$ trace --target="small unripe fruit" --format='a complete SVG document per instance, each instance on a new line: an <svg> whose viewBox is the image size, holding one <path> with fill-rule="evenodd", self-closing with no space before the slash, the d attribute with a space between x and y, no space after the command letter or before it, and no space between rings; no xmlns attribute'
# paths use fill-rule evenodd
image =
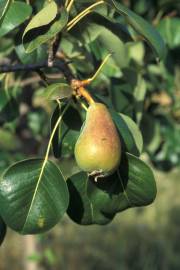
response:
<svg viewBox="0 0 180 270"><path fill-rule="evenodd" d="M121 157L121 145L119 136L114 123L109 112L107 108L104 104L98 103L93 103L88 108L85 122L81 130L81 132L75 146L75 157L78 165L82 170L87 172L92 175L100 174L98 176L104 176L112 174L116 170L119 165Z"/></svg>

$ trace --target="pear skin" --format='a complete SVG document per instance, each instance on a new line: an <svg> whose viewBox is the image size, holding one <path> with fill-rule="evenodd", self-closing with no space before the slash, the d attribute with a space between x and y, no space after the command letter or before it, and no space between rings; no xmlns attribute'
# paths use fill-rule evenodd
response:
<svg viewBox="0 0 180 270"><path fill-rule="evenodd" d="M117 168L120 162L121 156L121 144L119 136L117 130L109 112L107 108L104 104L100 103L94 103L89 106L87 112L86 119L83 126L79 137L76 143L75 148L75 155L76 161L78 165L82 170L87 172L92 175L100 172L100 176L104 176L112 174Z"/></svg>

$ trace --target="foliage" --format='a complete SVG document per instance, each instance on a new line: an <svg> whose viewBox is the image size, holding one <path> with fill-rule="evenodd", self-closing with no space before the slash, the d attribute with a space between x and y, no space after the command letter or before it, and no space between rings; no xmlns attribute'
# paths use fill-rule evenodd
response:
<svg viewBox="0 0 180 270"><path fill-rule="evenodd" d="M53 227L62 217L66 211L72 220L80 224L108 224L117 213L131 207L149 205L156 197L156 187L152 170L139 158L142 151L146 151L154 164L159 168L167 170L180 163L179 132L179 102L178 84L180 75L177 57L179 42L178 28L180 21L177 17L168 17L169 5L172 11L180 4L161 1L151 3L144 1L117 1L113 0L99 1L76 1L71 5L71 1L41 1L30 2L22 1L2 1L0 8L0 35L1 39L0 56L1 87L0 92L0 121L1 129L0 138L1 154L0 214L7 225L18 232L25 234L43 232ZM81 82L93 75L108 53L113 53L96 77L88 87L88 91L94 100L106 104L116 125L122 144L122 161L118 169L114 174L95 183L93 178L80 171L74 160L74 149L85 115L84 107L89 103L83 97L79 97L72 79ZM54 157L49 157L51 144ZM52 132L48 144L47 140L49 130ZM162 36L166 42L166 49Z"/></svg>

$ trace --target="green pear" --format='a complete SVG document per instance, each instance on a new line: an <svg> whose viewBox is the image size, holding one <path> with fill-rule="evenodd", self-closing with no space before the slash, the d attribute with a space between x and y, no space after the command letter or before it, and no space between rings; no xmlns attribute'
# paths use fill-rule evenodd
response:
<svg viewBox="0 0 180 270"><path fill-rule="evenodd" d="M85 122L82 128L81 127L81 132L75 146L75 155L76 161L78 165L82 170L87 172L91 175L95 175L99 174L99 178L100 177L112 174L117 168L120 162L121 156L121 144L119 136L114 123L109 112L107 108L104 104L98 103L93 103L88 108Z"/></svg>

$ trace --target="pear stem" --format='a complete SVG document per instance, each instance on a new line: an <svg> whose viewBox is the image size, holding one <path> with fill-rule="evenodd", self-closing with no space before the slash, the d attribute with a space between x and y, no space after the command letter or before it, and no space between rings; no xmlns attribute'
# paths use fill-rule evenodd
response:
<svg viewBox="0 0 180 270"><path fill-rule="evenodd" d="M84 87L80 87L78 90L78 95L79 95L85 98L88 103L91 104L95 103L95 102L89 93Z"/></svg>
<svg viewBox="0 0 180 270"><path fill-rule="evenodd" d="M90 78L80 81L82 80L72 79L71 82L71 86L74 91L74 94L78 100L79 97L84 97L86 101L90 104L96 103L95 102L89 93L84 87L84 86L89 85L92 81L96 79L96 78L99 74L103 67L105 65L109 58L112 54L110 52L105 58L99 67L96 71L94 75Z"/></svg>

